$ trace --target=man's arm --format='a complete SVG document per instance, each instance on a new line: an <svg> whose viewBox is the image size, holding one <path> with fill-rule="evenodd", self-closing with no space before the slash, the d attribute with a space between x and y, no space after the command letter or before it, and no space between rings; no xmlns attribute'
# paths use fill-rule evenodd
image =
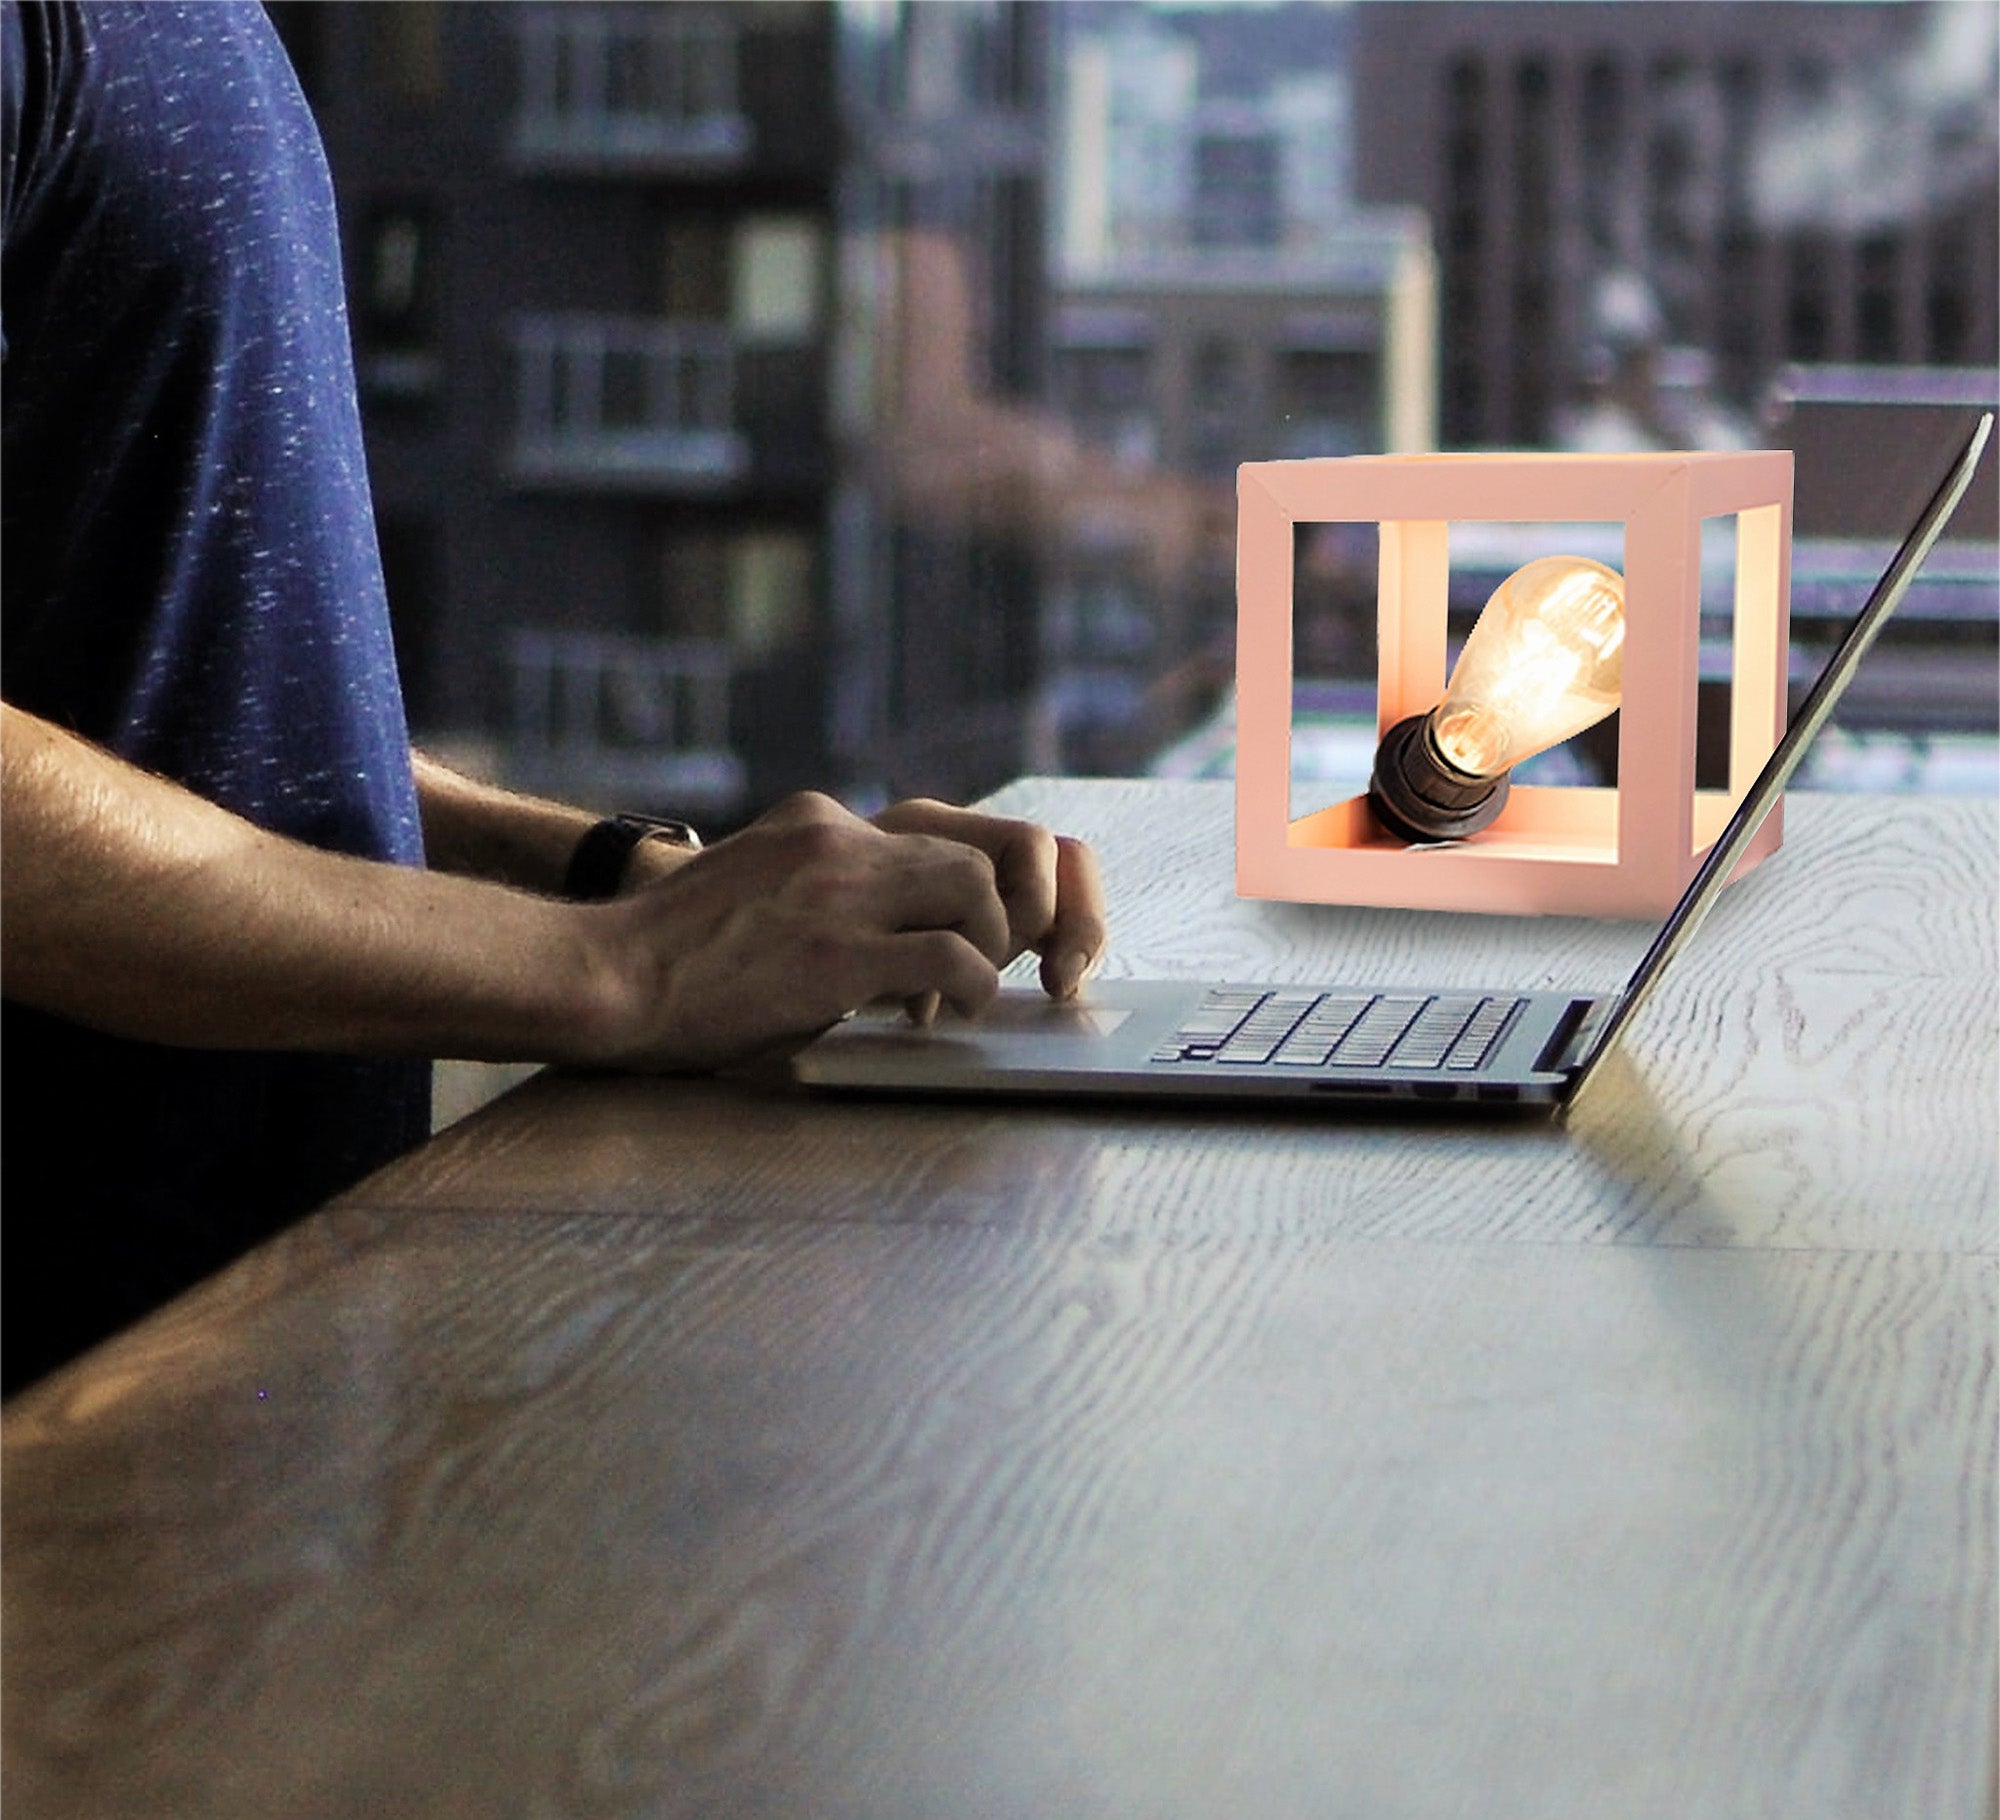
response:
<svg viewBox="0 0 2000 1820"><path fill-rule="evenodd" d="M428 865L437 870L504 883L549 895L559 895L576 846L600 817L581 808L516 793L467 777L423 753L412 753ZM635 847L626 864L624 882L628 890L665 876L691 856L691 850L651 838Z"/></svg>
<svg viewBox="0 0 2000 1820"><path fill-rule="evenodd" d="M1101 883L1094 855L1084 843L1028 823L925 799L896 802L873 819L878 829L956 841L974 847L990 860L1010 931L1006 960L1032 947L1042 955L1041 977L1046 990L1059 997L1074 993L1100 959L1106 942ZM435 867L552 894L559 890L575 847L597 818L588 812L476 782L417 752L413 757L429 864ZM645 840L633 849L626 866L624 889L635 890L670 875L695 857L693 851L662 840Z"/></svg>
<svg viewBox="0 0 2000 1820"><path fill-rule="evenodd" d="M823 798L796 798L653 886L601 905L576 905L487 882L333 855L278 837L31 716L0 703L0 794L4 794L5 854L0 869L0 963L8 996L121 1035L175 1044L549 1060L662 1067L708 1067L809 1032L873 997L941 995L966 1012L985 1004L1013 942L992 859L956 839L879 831Z"/></svg>
<svg viewBox="0 0 2000 1820"><path fill-rule="evenodd" d="M584 1053L614 1018L614 984L568 907L494 887L326 853L272 834L24 712L0 704L0 802L4 802L4 862L0 864L0 935L7 995L120 1035L187 1045L420 1053L440 1042L467 1055L516 1056L539 1018L556 1048Z"/></svg>

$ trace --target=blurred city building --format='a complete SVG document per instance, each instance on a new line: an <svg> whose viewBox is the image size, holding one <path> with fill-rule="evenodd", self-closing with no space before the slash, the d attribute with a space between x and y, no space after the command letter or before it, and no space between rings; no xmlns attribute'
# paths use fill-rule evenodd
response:
<svg viewBox="0 0 2000 1820"><path fill-rule="evenodd" d="M1979 0L1908 4L1677 4L1630 0L1436 6L1378 1L1355 8L1356 184L1363 196L1424 207L1437 223L1442 295L1441 429L1447 446L1561 446L1596 450L1774 445L1798 450L1792 607L1794 689L1814 676L1977 409L2000 393L2000 10ZM1996 728L1996 534L1991 453L1972 497L1842 710L1842 725L1863 737L1991 740ZM1467 619L1525 548L1498 529L1471 526L1455 544L1454 603ZM1726 721L1727 615L1718 609L1705 650L1704 718ZM1610 727L1582 745L1583 762L1603 768L1616 741ZM1615 538L1595 553L1617 564Z"/></svg>
<svg viewBox="0 0 2000 1820"><path fill-rule="evenodd" d="M1039 409L1047 368L1046 155L1050 7L1035 0L850 0L839 8L844 160L838 188L840 309L833 416L842 469L833 527L833 646L828 675L831 736L838 781L862 802L913 792L965 797L988 790L1024 768L1041 665L1039 630L1043 588L1042 479L1050 454Z"/></svg>
<svg viewBox="0 0 2000 1820"><path fill-rule="evenodd" d="M1354 9L1356 186L1366 199L1419 205L1435 220L1442 278L1442 431L1447 446L1544 446L1561 407L1606 378L1636 309L1658 312L1638 338L1674 350L1723 399L1747 411L1785 362L1965 366L1994 359L2000 178L1995 159L1996 9L1984 0L1843 4L1582 0L1436 5L1374 0ZM1604 288L1623 274L1639 280L1643 300L1620 307Z"/></svg>
<svg viewBox="0 0 2000 1820"><path fill-rule="evenodd" d="M1372 204L1420 206L1433 219L1440 265L1440 425L1445 446L1628 449L1773 444L1798 450L1792 668L1795 690L1814 676L1971 417L1996 394L1996 221L2000 213L2000 10L1977 0L1905 5L1569 3L1427 5L1375 0L1351 9L1355 189ZM1812 781L1892 787L1993 787L1999 594L1990 454L1985 474L1815 756ZM1372 745L1371 541L1338 526L1299 537L1300 633L1316 590L1351 636L1302 644L1295 764L1346 787L1365 775ZM1534 527L1455 526L1451 598L1461 632L1497 581L1543 547ZM1702 555L1717 597L1704 622L1703 725L1727 724L1728 528L1715 526ZM1233 743L1226 712L1160 761L1185 773L1228 767ZM1615 752L1614 723L1546 760L1549 775L1604 776ZM1617 565L1616 527L1571 527L1565 543ZM1721 743L1705 736L1699 760L1712 777Z"/></svg>
<svg viewBox="0 0 2000 1820"><path fill-rule="evenodd" d="M1175 10L1098 3L1061 8L1060 216L1053 246L1052 406L1080 439L1103 454L1127 484L1072 489L1060 539L1053 542L1045 635L1044 717L1052 761L1066 768L1129 770L1211 704L1232 673L1234 468L1245 459L1424 450L1435 446L1436 292L1428 219L1415 208L1357 207L1351 185L1352 122L1346 10L1314 4ZM1186 481L1184 536L1162 541L1124 498L1150 474ZM1304 595L1301 640L1309 651L1347 642L1350 602Z"/></svg>
<svg viewBox="0 0 2000 1820"><path fill-rule="evenodd" d="M341 207L370 471L406 691L417 733L485 743L511 781L592 799L723 817L824 771L827 529L836 476L827 418L838 140L832 7L798 0L749 5L273 5L325 138Z"/></svg>
<svg viewBox="0 0 2000 1820"><path fill-rule="evenodd" d="M1245 459L1490 445L1602 448L1788 443L1800 452L1795 665L1806 676L1954 421L1996 389L1996 8L1984 2L1614 3L1157 5L1103 0L647 0L330 6L281 0L271 6L323 125L342 209L365 428L398 647L417 731L528 787L729 823L806 782L863 804L912 791L971 797L1024 770L1226 765L1233 648L1234 467ZM1854 738L1993 738L1996 534L1989 477L1846 711ZM1364 742L1373 675L1373 530L1326 525L1298 537L1296 630L1306 730ZM1454 538L1454 602L1465 619L1518 554L1506 526Z"/></svg>

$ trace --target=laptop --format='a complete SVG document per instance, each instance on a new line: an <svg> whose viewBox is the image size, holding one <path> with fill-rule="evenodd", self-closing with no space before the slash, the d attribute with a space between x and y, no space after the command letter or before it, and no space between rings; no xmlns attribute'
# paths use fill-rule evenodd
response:
<svg viewBox="0 0 2000 1820"><path fill-rule="evenodd" d="M1418 1102L1466 1107L1564 1108L1584 1091L1632 1016L1695 932L1968 488L1994 423L1991 412L1981 418L1682 896L1621 990L1607 996L1449 986L1429 988L1121 980L1096 981L1074 1002L1053 1002L1035 989L1009 988L976 1020L946 1017L919 1029L895 1006L869 1007L823 1033L793 1058L795 1077L812 1088L894 1094L986 1094L1261 1101Z"/></svg>

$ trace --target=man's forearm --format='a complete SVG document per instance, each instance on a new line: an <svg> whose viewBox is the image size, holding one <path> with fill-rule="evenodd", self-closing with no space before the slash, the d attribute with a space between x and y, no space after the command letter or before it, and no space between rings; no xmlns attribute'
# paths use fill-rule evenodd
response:
<svg viewBox="0 0 2000 1820"><path fill-rule="evenodd" d="M278 837L18 710L4 707L4 862L0 864L0 966L7 996L125 1036L190 1046L263 1047L506 1058L592 1055L616 995L588 933L588 911L490 884L333 855Z"/></svg>
<svg viewBox="0 0 2000 1820"><path fill-rule="evenodd" d="M468 777L417 751L412 754L428 862L436 870L496 881L551 895L559 892L572 853L597 816L586 810L513 793Z"/></svg>

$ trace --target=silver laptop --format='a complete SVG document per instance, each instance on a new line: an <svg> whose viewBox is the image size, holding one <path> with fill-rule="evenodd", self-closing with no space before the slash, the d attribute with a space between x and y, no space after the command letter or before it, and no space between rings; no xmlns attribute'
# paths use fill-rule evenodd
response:
<svg viewBox="0 0 2000 1820"><path fill-rule="evenodd" d="M1607 996L1443 986L1430 988L1099 980L1077 1002L1053 1003L1037 990L1009 989L975 1021L944 1017L928 1028L913 1027L897 1007L867 1008L822 1035L793 1058L797 1079L815 1088L872 1092L1429 1102L1491 1107L1566 1106L1582 1091L1634 1012L1699 925L1967 489L1992 428L1992 414L1983 415L1773 752L1622 990Z"/></svg>

